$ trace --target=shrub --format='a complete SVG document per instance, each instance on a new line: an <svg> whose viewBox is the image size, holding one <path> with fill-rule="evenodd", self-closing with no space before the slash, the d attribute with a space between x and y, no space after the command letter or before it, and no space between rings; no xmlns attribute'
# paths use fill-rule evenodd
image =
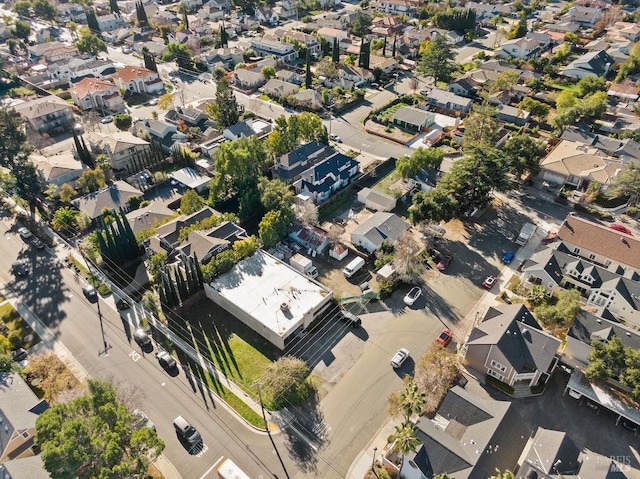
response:
<svg viewBox="0 0 640 479"><path fill-rule="evenodd" d="M634 206L629 206L626 211L626 214L630 216L635 217L637 216L639 211L638 207Z"/></svg>
<svg viewBox="0 0 640 479"><path fill-rule="evenodd" d="M379 298L381 299L385 299L389 297L392 293L395 288L395 282L385 280L378 283L379 285Z"/></svg>
<svg viewBox="0 0 640 479"><path fill-rule="evenodd" d="M19 331L14 330L9 333L8 338L9 341L11 345L14 349L21 347L22 343L22 336Z"/></svg>

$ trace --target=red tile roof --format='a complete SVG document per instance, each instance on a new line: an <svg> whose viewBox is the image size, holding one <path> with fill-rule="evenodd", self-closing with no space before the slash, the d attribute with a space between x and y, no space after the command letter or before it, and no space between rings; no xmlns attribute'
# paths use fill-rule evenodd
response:
<svg viewBox="0 0 640 479"><path fill-rule="evenodd" d="M139 79L146 79L156 73L151 70L141 67L128 65L123 68L111 77L115 80L119 79L125 84L131 81Z"/></svg>

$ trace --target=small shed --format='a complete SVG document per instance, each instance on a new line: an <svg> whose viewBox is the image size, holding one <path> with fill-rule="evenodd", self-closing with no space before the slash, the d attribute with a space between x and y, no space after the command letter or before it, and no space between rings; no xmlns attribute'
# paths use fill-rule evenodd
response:
<svg viewBox="0 0 640 479"><path fill-rule="evenodd" d="M396 205L396 198L381 192L370 189L372 188L364 187L357 195L358 202L363 203L366 208L378 211L385 211L383 212L391 211Z"/></svg>
<svg viewBox="0 0 640 479"><path fill-rule="evenodd" d="M393 281L397 278L397 273L392 263L387 263L381 268L377 271L376 276L377 281Z"/></svg>
<svg viewBox="0 0 640 479"><path fill-rule="evenodd" d="M347 256L349 252L347 247L340 243L336 243L329 251L329 256L339 261L343 259Z"/></svg>

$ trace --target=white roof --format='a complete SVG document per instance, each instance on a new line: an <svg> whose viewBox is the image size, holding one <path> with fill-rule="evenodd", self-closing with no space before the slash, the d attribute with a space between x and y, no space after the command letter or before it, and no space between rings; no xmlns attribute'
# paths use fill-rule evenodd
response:
<svg viewBox="0 0 640 479"><path fill-rule="evenodd" d="M169 177L175 180L189 188L193 189L197 189L209 182L211 178L198 174L196 170L190 167L185 167L181 169L176 171L169 174Z"/></svg>

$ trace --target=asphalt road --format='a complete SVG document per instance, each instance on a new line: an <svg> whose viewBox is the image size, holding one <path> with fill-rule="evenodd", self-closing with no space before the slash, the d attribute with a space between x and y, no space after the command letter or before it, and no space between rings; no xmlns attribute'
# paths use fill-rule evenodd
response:
<svg viewBox="0 0 640 479"><path fill-rule="evenodd" d="M153 354L144 354L132 340L128 339L124 324L117 312L101 301L105 335L109 347L107 356L104 351L96 307L85 299L81 291L83 283L67 268L60 265L48 252L26 247L18 235L12 221L3 220L0 224L0 280L20 296L21 300L41 319L64 344L92 377L112 380L122 388L134 388L138 400L135 406L143 410L155 424L159 435L166 443L165 455L174 465L185 479L202 479L216 476L212 466L221 456L230 457L239 464L253 477L285 477L267 436L250 430L214 398L189 379L181 369L174 378L159 366ZM172 419L182 414L201 431L205 445L201 454L192 455L181 445L172 427ZM25 278L16 279L10 272L10 264L17 259L30 265L30 274ZM274 436L279 449L285 450L283 436ZM295 471L295 465L289 461L288 468Z"/></svg>

